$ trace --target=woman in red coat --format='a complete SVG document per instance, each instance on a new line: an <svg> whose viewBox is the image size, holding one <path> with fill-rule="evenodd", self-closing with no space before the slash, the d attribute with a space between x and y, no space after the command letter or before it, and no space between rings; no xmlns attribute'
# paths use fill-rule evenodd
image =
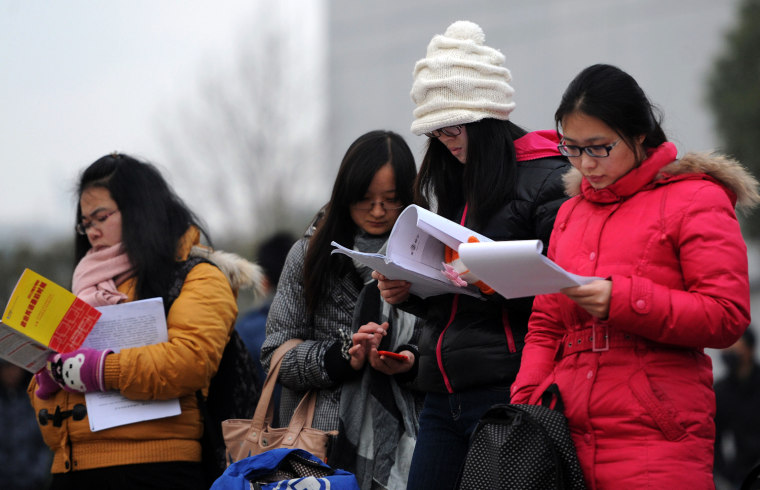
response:
<svg viewBox="0 0 760 490"><path fill-rule="evenodd" d="M747 251L733 207L754 205L758 202L757 181L733 160L712 154L687 154L678 160L676 147L667 140L650 101L633 78L613 65L594 65L581 72L570 84L554 117L562 135L560 150L575 167L565 180L570 199L559 209L547 255L571 273L602 278L583 286L564 289L561 293L536 297L519 373L512 387L512 403L535 403L548 385L557 382L565 402L565 410L588 488L713 488L714 399L711 361L703 348L724 348L735 342L750 323L750 311Z"/></svg>

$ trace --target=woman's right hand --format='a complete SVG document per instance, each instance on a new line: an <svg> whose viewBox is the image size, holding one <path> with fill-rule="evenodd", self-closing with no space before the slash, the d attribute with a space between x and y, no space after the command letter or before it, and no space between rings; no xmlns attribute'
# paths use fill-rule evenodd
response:
<svg viewBox="0 0 760 490"><path fill-rule="evenodd" d="M610 306L612 289L612 280L598 279L586 285L569 287L559 290L567 296L594 317L604 320L608 318Z"/></svg>
<svg viewBox="0 0 760 490"><path fill-rule="evenodd" d="M372 271L372 277L378 281L378 286L382 298L388 303L394 305L405 302L409 298L410 294L411 283L403 280L390 280L377 271Z"/></svg>
<svg viewBox="0 0 760 490"><path fill-rule="evenodd" d="M379 325L374 322L369 322L368 324L362 325L352 337L353 346L349 348L350 364L354 370L358 370L363 367L371 351L376 350L384 336L387 335L387 330L389 326L388 321Z"/></svg>

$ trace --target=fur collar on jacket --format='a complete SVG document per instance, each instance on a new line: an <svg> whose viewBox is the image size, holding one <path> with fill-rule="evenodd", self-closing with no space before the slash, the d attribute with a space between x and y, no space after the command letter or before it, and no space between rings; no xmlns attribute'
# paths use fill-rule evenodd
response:
<svg viewBox="0 0 760 490"><path fill-rule="evenodd" d="M255 299L263 298L265 294L264 283L264 276L263 271L260 266L245 259L236 254L222 251L214 250L204 246L196 245L191 248L189 255L202 257L208 260L217 266L225 275L234 291L251 288L253 291Z"/></svg>
<svg viewBox="0 0 760 490"><path fill-rule="evenodd" d="M265 276L260 266L232 253L220 251L216 251L211 248L200 243L200 232L197 227L191 226L179 240L176 260L181 261L185 260L190 256L198 256L210 261L218 267L226 276L234 292L241 290L252 288L255 299L263 298L265 294Z"/></svg>
<svg viewBox="0 0 760 490"><path fill-rule="evenodd" d="M708 152L698 153L691 152L686 154L681 158L668 164L661 169L655 178L657 180L662 180L670 176L674 176L699 173L707 175L719 182L736 196L736 207L746 213L760 202L760 194L758 194L758 181L737 161L721 154ZM580 194L582 174L574 167L564 175L565 192L571 197Z"/></svg>

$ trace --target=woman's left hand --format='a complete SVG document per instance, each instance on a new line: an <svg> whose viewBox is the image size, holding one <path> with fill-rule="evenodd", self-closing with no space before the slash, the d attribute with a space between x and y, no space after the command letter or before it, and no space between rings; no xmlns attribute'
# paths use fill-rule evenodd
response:
<svg viewBox="0 0 760 490"><path fill-rule="evenodd" d="M567 296L594 317L602 320L606 320L609 314L609 309L612 287L612 281L600 279L585 285L569 287L560 291Z"/></svg>
<svg viewBox="0 0 760 490"><path fill-rule="evenodd" d="M378 281L377 285L382 298L389 304L394 305L405 302L409 298L411 285L408 281L400 280L391 280L386 277L377 271L372 271L372 277Z"/></svg>
<svg viewBox="0 0 760 490"><path fill-rule="evenodd" d="M384 356L378 353L377 349L373 349L370 353L369 358L370 365L376 370L387 375L392 375L407 372L414 366L415 358L414 354L408 350L404 350L398 353L407 357L404 360L392 358L388 356Z"/></svg>
<svg viewBox="0 0 760 490"><path fill-rule="evenodd" d="M349 349L350 361L351 365L354 370L358 370L362 368L370 352L377 349L383 336L387 335L387 330L389 326L388 322L379 325L375 322L371 322L361 326L357 332L352 335L353 346Z"/></svg>

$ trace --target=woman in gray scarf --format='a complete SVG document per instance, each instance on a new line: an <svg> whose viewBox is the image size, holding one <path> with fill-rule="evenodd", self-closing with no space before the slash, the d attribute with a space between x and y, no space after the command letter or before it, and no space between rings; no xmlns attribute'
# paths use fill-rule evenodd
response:
<svg viewBox="0 0 760 490"><path fill-rule="evenodd" d="M392 374L409 372L417 354L413 338L413 320L383 308L374 284L369 284L377 300L373 308L362 308L361 323L355 323L354 312L362 288L372 281L371 271L341 254L332 254L331 241L364 252L378 252L383 245L403 208L412 202L412 188L416 173L413 154L401 136L389 131L373 131L360 136L347 150L337 175L330 199L305 236L295 243L287 257L267 321L266 339L262 347L262 363L268 371L273 351L288 339L297 338L305 340L284 355L278 379L283 387L280 410L280 420L283 426L287 425L298 402L307 390L318 390L313 427L322 430L339 430L338 441L340 466L355 473L365 489L375 484L387 488L390 475L399 471L395 466L397 445L392 438L413 442L416 432L416 421L411 397L401 396L396 403L402 405L371 420L400 428L394 435L387 434L382 441L374 441L372 428L364 430L345 416L375 405L371 394L373 383L366 381L379 375L384 387L396 386ZM404 353L406 360L392 360L377 353L377 348ZM389 444L390 448L378 452L376 446Z"/></svg>

